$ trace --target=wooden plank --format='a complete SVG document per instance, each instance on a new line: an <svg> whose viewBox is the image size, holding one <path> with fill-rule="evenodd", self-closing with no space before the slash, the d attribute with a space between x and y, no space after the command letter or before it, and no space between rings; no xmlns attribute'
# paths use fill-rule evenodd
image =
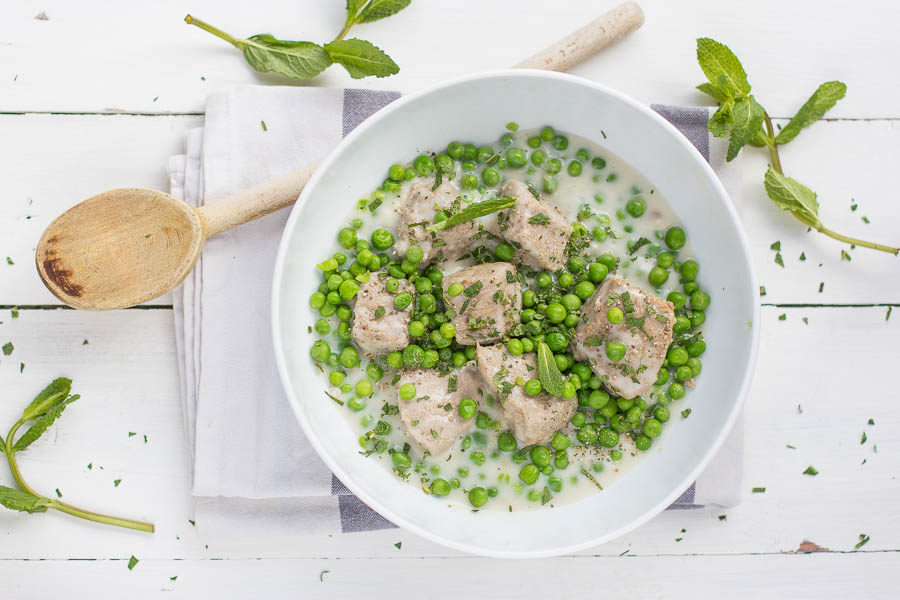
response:
<svg viewBox="0 0 900 600"><path fill-rule="evenodd" d="M839 78L849 83L849 96L834 109L834 117L899 117L897 82L883 73L891 72L900 43L892 28L900 17L900 4L885 2L861 11L856 4L840 0L816 3L814 11L805 3L760 0L737 9L717 0L699 0L688 6L663 0L643 0L647 23L627 40L575 69L575 73L604 83L646 102L693 104L705 101L693 88L703 78L695 59L694 38L710 35L732 46L744 62L758 98L774 116L789 117L821 82ZM27 0L6 6L0 29L0 111L52 111L201 112L207 93L237 84L291 83L283 79L256 73L246 66L235 47L182 22L187 8L183 3L73 3L62 0ZM551 11L542 0L501 3L468 2L417 2L396 17L357 27L351 35L369 39L387 51L401 67L400 75L387 79L352 80L337 66L316 79L311 85L366 87L410 92L447 79L482 70L510 67L594 18L616 3L574 0L554 5ZM213 0L197 0L190 5L192 14L240 37L267 31L287 39L329 40L343 24L343 3L320 0L300 4L286 0L262 0L244 9L227 8ZM820 43L824 40L845 38L847 32L859 32L852 45ZM42 10L50 20L33 19Z"/></svg>
<svg viewBox="0 0 900 600"><path fill-rule="evenodd" d="M399 530L360 534L229 542L198 539L190 523L189 473L177 384L171 315L169 310L131 310L97 314L66 310L28 311L16 319L0 318L0 345L10 339L16 347L11 357L0 357L1 423L11 423L26 402L53 377L68 375L83 398L71 407L57 425L20 458L23 471L34 486L50 493L58 486L67 500L87 507L156 522L157 534L146 535L99 526L56 514L30 516L0 511L0 526L6 533L0 559L115 558L135 554L146 559L189 558L347 558L398 555L393 543L402 542L403 556L460 556L456 553ZM760 362L745 412L746 450L741 505L727 510L668 511L630 535L582 554L615 557L624 551L636 556L792 552L806 539L836 551L851 551L861 532L872 536L866 550L900 550L900 519L896 514L900 485L894 477L900 465L900 415L893 397L893 385L887 376L847 376L865 365L865 373L889 373L900 359L900 349L890 342L900 334L900 314L885 322L882 308L819 308L783 310L767 306L763 314ZM801 474L809 464L820 471L816 477ZM767 487L764 494L750 492L753 487ZM9 484L9 476L2 470L1 483ZM867 443L860 445L861 432L867 432Z"/></svg>
<svg viewBox="0 0 900 600"><path fill-rule="evenodd" d="M0 144L0 179L6 182L5 202L0 203L0 305L60 304L42 285L33 266L34 247L42 231L56 216L80 200L117 185L169 189L165 168L168 157L181 151L184 132L203 123L201 117L184 116L70 115L0 115L0 139L30 139L29 145ZM740 158L743 170L743 196L739 207L751 244L760 281L769 291L763 303L900 303L900 281L882 275L896 268L897 257L861 248L851 252L852 262L841 261L839 243L818 234L807 234L803 225L781 211L766 197L762 183L767 157L763 151L748 147ZM784 164L789 173L819 192L823 221L837 231L900 245L900 236L892 225L900 221L900 204L883 190L900 188L900 173L893 165L896 147L900 144L900 121L842 121L818 123L784 149ZM785 268L776 265L769 245L780 239ZM833 154L813 151L824 146L838 149ZM857 211L850 211L851 197L860 205ZM851 152L849 148L868 148L866 153ZM153 303L171 303L167 295ZM805 263L797 260L802 250L807 256ZM14 266L5 265L5 256L11 256ZM819 282L825 282L824 293L818 293ZM865 216L871 221L866 225L860 217Z"/></svg>
<svg viewBox="0 0 900 600"><path fill-rule="evenodd" d="M202 124L202 117L187 116L141 117L117 115L98 116L0 115L0 139L28 142L0 144L0 180L4 181L4 196L0 208L0 305L28 305L61 304L46 289L38 277L34 265L34 252L38 239L47 225L69 207L100 192L117 187L146 187L168 191L167 161L169 157L183 151L183 136L187 130ZM171 304L171 297L167 295L153 302ZM11 266L6 263L7 255L15 264Z"/></svg>
<svg viewBox="0 0 900 600"><path fill-rule="evenodd" d="M102 598L140 597L165 591L172 598L208 597L213 589L217 598L244 598L248 595L281 597L287 595L305 598L418 598L426 589L428 598L459 598L461 592L474 592L493 599L521 599L527 585L527 597L581 598L600 586L605 597L672 598L727 598L895 598L896 588L891 572L899 560L894 553L859 552L848 555L829 554L736 556L596 557L542 559L537 573L535 561L501 561L474 558L428 559L411 558L397 549L395 558L228 560L141 560L128 571L128 553L115 560L83 561L0 561L0 573L14 597L55 597L63 581L68 592Z"/></svg>

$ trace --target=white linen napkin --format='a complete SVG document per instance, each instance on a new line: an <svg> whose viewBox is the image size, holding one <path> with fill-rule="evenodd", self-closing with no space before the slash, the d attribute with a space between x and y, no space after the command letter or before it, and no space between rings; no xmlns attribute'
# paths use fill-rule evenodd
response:
<svg viewBox="0 0 900 600"><path fill-rule="evenodd" d="M194 271L174 293L175 324L185 425L192 457L196 521L200 537L239 540L378 529L394 526L357 499L331 474L306 440L284 396L275 366L270 333L269 299L274 259L288 211L282 211L210 239ZM196 206L225 197L230 193L266 181L324 157L339 140L373 112L400 96L393 92L315 88L247 86L215 94L208 99L205 126L187 133L184 154L171 158L168 167L172 194ZM733 506L739 497L742 455L742 426L739 422L726 444L694 485L672 507ZM678 126L715 168L733 199L737 199L739 179L732 166L726 166L724 143L707 135L708 109L654 106L655 110Z"/></svg>

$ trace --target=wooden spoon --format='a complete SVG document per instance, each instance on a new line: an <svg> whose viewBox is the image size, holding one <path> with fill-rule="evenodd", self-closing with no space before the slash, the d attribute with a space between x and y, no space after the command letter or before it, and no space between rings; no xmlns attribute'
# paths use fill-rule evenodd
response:
<svg viewBox="0 0 900 600"><path fill-rule="evenodd" d="M164 192L137 188L114 189L85 200L62 214L44 231L36 250L36 264L40 277L49 290L64 303L77 309L102 310L125 308L158 297L181 283L195 265L207 238L294 204L316 167L311 164L281 178L203 206L195 208ZM641 26L644 19L641 9L633 2L626 2L522 63L516 67L562 71L572 67Z"/></svg>

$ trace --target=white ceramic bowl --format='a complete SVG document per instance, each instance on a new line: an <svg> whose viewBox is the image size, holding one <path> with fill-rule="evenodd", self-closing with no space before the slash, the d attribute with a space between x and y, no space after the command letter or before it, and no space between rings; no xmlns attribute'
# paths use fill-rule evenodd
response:
<svg viewBox="0 0 900 600"><path fill-rule="evenodd" d="M335 475L366 504L394 523L434 541L471 553L499 557L538 557L573 552L619 537L657 515L683 493L707 464L733 426L750 383L757 353L759 312L758 293L747 241L729 197L709 166L684 136L655 112L620 93L578 77L541 71L512 70L467 76L397 100L360 125L333 150L305 188L285 227L275 267L272 308L274 341L279 373L293 410L312 445ZM582 135L609 149L648 178L672 206L684 224L701 266L701 279L712 298L704 332L709 346L698 384L685 401L693 410L689 419L675 418L658 444L632 470L613 485L578 502L550 509L513 512L486 510L474 513L458 503L453 510L360 455L356 436L337 405L327 399L308 352L312 341L306 329L315 320L307 299L321 281L315 266L357 201L381 181L388 166L408 159L421 151L444 148L452 139L488 143L512 120L527 128L549 124L560 130Z"/></svg>

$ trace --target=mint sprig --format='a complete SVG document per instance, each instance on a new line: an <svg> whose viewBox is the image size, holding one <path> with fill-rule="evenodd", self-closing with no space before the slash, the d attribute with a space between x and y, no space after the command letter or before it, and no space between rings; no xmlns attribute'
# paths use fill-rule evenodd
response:
<svg viewBox="0 0 900 600"><path fill-rule="evenodd" d="M828 229L818 217L818 203L816 194L807 187L783 173L778 147L791 141L804 129L822 118L846 93L846 85L838 81L822 83L785 127L776 135L769 115L750 93L751 86L741 62L727 46L709 38L698 38L697 43L697 60L708 80L696 88L712 97L720 106L708 122L708 129L716 138L730 134L726 158L730 163L745 145L768 148L771 162L765 176L765 188L769 197L779 208L790 212L796 218L811 228L841 242L891 253L898 256L899 248L848 237Z"/></svg>
<svg viewBox="0 0 900 600"><path fill-rule="evenodd" d="M79 508L58 499L45 496L35 491L23 478L16 459L16 453L24 450L44 433L62 413L65 407L77 400L79 395L70 395L72 382L67 378L58 378L39 393L23 412L21 417L15 422L4 440L0 438L0 449L6 456L11 473L19 489L0 485L0 505L10 509L32 514L45 512L50 508L87 520L148 532L154 532L153 524L101 514ZM16 438L18 431L29 422L31 425L24 434ZM57 488L57 495L61 497Z"/></svg>
<svg viewBox="0 0 900 600"><path fill-rule="evenodd" d="M542 342L537 345L537 352L538 374L543 390L549 394L558 397L562 397L564 384L562 375L557 365L552 352L547 343Z"/></svg>
<svg viewBox="0 0 900 600"><path fill-rule="evenodd" d="M516 203L516 198L511 196L504 196L499 198L495 198L472 204L459 212L443 220L426 227L427 231L436 232L466 222L474 220L492 213L512 207Z"/></svg>
<svg viewBox="0 0 900 600"><path fill-rule="evenodd" d="M245 39L237 38L189 14L185 16L185 22L198 27L227 41L242 51L245 59L250 66L259 72L272 72L292 78L305 80L316 76L335 63L342 65L354 80L370 76L381 78L399 73L399 67L385 52L370 42L358 39L344 39L354 25L378 20L395 14L410 4L410 0L346 0L346 17L344 26L332 42L324 44L302 41L279 40L270 34L256 34Z"/></svg>

